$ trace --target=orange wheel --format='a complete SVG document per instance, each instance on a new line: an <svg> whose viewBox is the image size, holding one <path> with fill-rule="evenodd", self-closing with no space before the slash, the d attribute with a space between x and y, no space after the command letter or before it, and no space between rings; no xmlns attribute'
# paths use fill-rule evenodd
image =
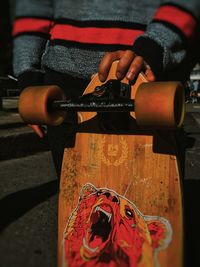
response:
<svg viewBox="0 0 200 267"><path fill-rule="evenodd" d="M64 92L57 86L53 85L51 86L40 86L28 87L22 91L22 92L19 99L18 106L19 113L24 121L27 123L32 124L42 124L53 125L55 126L61 124L63 121L65 116L65 112L50 112L48 109L49 103L50 103L56 100L65 100L65 97Z"/></svg>
<svg viewBox="0 0 200 267"><path fill-rule="evenodd" d="M178 82L150 82L148 83L142 83L139 87L136 94L135 101L135 112L136 120L139 125L143 127L154 128L170 128L174 129L180 127L183 123L185 111L185 106L184 91L182 85Z"/></svg>

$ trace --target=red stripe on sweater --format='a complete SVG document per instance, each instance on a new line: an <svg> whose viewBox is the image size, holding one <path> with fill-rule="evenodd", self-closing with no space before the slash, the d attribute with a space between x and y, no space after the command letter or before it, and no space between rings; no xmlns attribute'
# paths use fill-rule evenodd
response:
<svg viewBox="0 0 200 267"><path fill-rule="evenodd" d="M175 26L180 30L181 30L186 37L189 38L191 37L194 31L197 24L197 22L192 15L182 10L177 7L171 6L167 6L167 5L159 8L155 15L154 19L156 19L164 21L169 23Z"/></svg>
<svg viewBox="0 0 200 267"><path fill-rule="evenodd" d="M81 43L102 44L110 44L129 45L133 45L134 40L145 31L139 30L130 29L114 28L107 28L85 27L79 27L68 25L56 24L53 28L51 32L51 40L58 39L64 40L67 41L73 41Z"/></svg>
<svg viewBox="0 0 200 267"><path fill-rule="evenodd" d="M52 23L52 21L46 19L30 18L21 18L16 20L15 20L13 28L13 36L15 36L24 32L32 32L45 33L49 33Z"/></svg>

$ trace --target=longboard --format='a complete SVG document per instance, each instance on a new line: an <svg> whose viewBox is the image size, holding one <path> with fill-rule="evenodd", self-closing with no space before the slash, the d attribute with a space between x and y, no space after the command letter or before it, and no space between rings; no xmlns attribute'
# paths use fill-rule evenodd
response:
<svg viewBox="0 0 200 267"><path fill-rule="evenodd" d="M118 111L106 112L99 108L97 112L78 112L79 128L76 134L74 147L65 149L63 159L59 193L58 238L58 266L89 266L129 266L133 267L152 266L168 267L172 265L178 267L183 266L183 213L180 170L178 152L174 131L182 125L184 114L184 100L183 91L179 83L148 83L145 76L141 73L134 84L127 86L128 82L124 79L121 83L120 96L130 94L129 98L134 99L134 110L124 112ZM19 104L19 111L23 119L30 123L46 123L59 124L65 115L61 112L49 112L48 104L54 100L64 98L62 94L57 92L54 85L51 89L45 88L44 92L53 91L49 93L40 92L36 99L35 104L38 108L26 104L27 100L36 96L34 88L28 88L27 92L22 93ZM105 94L105 87L95 76L84 92L84 96L90 95L89 100L95 105L91 95L101 99L101 95ZM116 63L112 67L107 80L115 79ZM100 105L105 105L105 98ZM37 110L43 105L43 110ZM114 98L111 93L110 99ZM43 96L43 100L39 101Z"/></svg>

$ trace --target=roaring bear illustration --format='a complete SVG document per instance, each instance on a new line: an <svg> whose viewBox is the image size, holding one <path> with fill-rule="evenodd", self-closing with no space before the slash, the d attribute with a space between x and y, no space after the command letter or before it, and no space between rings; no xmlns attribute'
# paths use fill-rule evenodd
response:
<svg viewBox="0 0 200 267"><path fill-rule="evenodd" d="M65 260L68 266L77 267L83 266L92 267L106 266L111 267L117 266L124 267L147 267L158 266L157 257L158 251L167 247L171 240L172 234L172 230L169 222L163 218L155 216L146 216L141 213L134 204L124 197L109 189L105 188L97 188L91 184L86 184L82 189L80 195L79 202L76 208L72 213L67 224L64 234L63 246Z"/></svg>

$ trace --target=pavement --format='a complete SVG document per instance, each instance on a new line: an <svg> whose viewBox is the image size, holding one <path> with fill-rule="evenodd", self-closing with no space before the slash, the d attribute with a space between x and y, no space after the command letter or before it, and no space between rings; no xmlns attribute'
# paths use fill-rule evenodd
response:
<svg viewBox="0 0 200 267"><path fill-rule="evenodd" d="M0 249L0 267L55 267L57 259L56 255L57 249L57 220L58 190L58 181L50 152L46 151L21 158L17 158L8 160L0 161Z"/></svg>
<svg viewBox="0 0 200 267"><path fill-rule="evenodd" d="M7 160L13 158L23 157L31 154L35 154L35 153L49 150L48 143L46 137L41 139L34 133L32 129L25 124L20 117L17 110L18 97L4 97L2 102L3 104L3 108L0 112L0 160Z"/></svg>

